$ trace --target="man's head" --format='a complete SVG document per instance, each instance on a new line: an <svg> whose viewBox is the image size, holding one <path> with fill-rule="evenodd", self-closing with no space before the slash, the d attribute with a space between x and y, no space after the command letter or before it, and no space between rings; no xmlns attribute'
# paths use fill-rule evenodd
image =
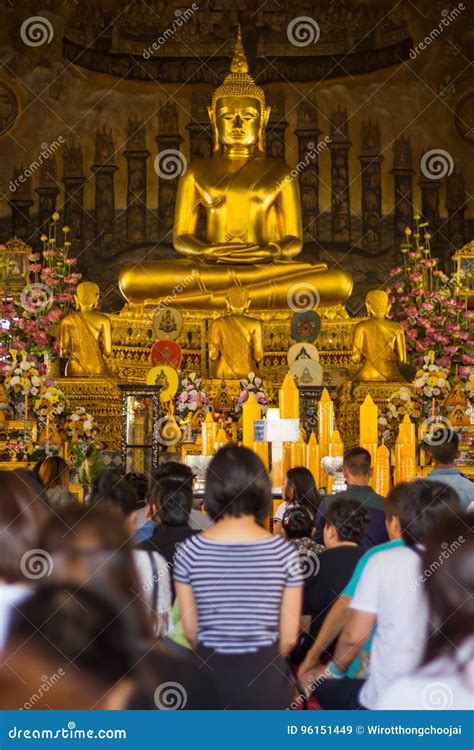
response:
<svg viewBox="0 0 474 750"><path fill-rule="evenodd" d="M440 466L452 466L454 462L459 456L459 437L457 433L454 429L448 429L444 426L436 429L436 425L433 430L425 440L429 451L434 461L435 465Z"/></svg>
<svg viewBox="0 0 474 750"><path fill-rule="evenodd" d="M153 518L165 524L172 526L182 526L187 524L192 507L193 492L192 487L192 475L188 477L173 475L158 475L153 482L148 501L151 514Z"/></svg>
<svg viewBox="0 0 474 750"><path fill-rule="evenodd" d="M365 532L368 520L368 513L358 501L354 499L349 499L343 494L335 497L326 512L326 522L323 532L324 544L328 549L342 543L353 542L351 543L359 544Z"/></svg>
<svg viewBox="0 0 474 750"><path fill-rule="evenodd" d="M342 472L346 482L349 485L367 485L372 474L371 461L371 455L366 449L359 447L355 447L345 452L343 459L343 467Z"/></svg>
<svg viewBox="0 0 474 750"><path fill-rule="evenodd" d="M137 491L131 482L126 480L118 470L112 469L106 469L95 479L93 483L89 500L91 506L107 506L119 510L125 519L127 528L130 534L134 533L136 526L137 515L140 505Z"/></svg>

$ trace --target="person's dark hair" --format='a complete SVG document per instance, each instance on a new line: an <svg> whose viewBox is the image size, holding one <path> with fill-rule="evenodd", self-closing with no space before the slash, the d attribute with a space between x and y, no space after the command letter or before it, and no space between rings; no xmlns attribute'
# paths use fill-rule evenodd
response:
<svg viewBox="0 0 474 750"><path fill-rule="evenodd" d="M457 432L453 429L446 429L445 426L438 428L434 425L433 430L425 441L427 448L435 461L441 464L448 465L452 464L456 458L457 453L459 449L459 437Z"/></svg>
<svg viewBox="0 0 474 750"><path fill-rule="evenodd" d="M163 478L168 477L174 477L192 483L194 476L192 469L188 465L175 461L167 461L159 465L159 466L154 475L154 480L158 481Z"/></svg>
<svg viewBox="0 0 474 750"><path fill-rule="evenodd" d="M33 594L16 607L9 627L9 643L24 643L28 641L32 648L36 648L54 663L65 664L68 669L72 663L75 669L83 670L106 688L110 688L123 678L134 673L139 662L137 647L140 635L139 627L132 611L123 608L122 602L107 590L97 590L87 587L78 588L76 584L62 584L49 582L41 584Z"/></svg>
<svg viewBox="0 0 474 750"><path fill-rule="evenodd" d="M314 526L314 519L309 511L305 507L291 506L285 513L282 520L282 526L288 539L297 539L311 537Z"/></svg>
<svg viewBox="0 0 474 750"><path fill-rule="evenodd" d="M258 523L262 524L271 511L272 503L271 487L269 477L261 460L252 450L232 444L228 444L218 450L209 465L206 476L204 507L212 520L218 520L227 515L234 517L239 517L243 515L252 515Z"/></svg>
<svg viewBox="0 0 474 750"><path fill-rule="evenodd" d="M38 547L38 539L42 525L46 520L49 512L41 496L42 489L30 473L22 470L12 471L6 471L0 470L0 578L9 583L17 582L28 578L27 554Z"/></svg>
<svg viewBox="0 0 474 750"><path fill-rule="evenodd" d="M172 526L182 526L188 523L190 513L192 506L193 493L191 481L175 475L166 475L154 480L148 499L149 504L162 522Z"/></svg>
<svg viewBox="0 0 474 750"><path fill-rule="evenodd" d="M123 513L117 508L102 504L87 508L74 503L61 509L49 518L39 538L39 548L50 554L54 562L52 575L55 579L68 581L74 577L80 587L85 581L91 588L110 591L121 600L123 607L133 610L140 624L143 638L152 637L151 620L146 611L142 587L134 563L131 544L125 527Z"/></svg>
<svg viewBox="0 0 474 750"><path fill-rule="evenodd" d="M134 486L123 477L119 471L112 469L105 469L93 482L89 499L89 505L94 506L101 504L119 508L125 517L139 509L138 495Z"/></svg>
<svg viewBox="0 0 474 750"><path fill-rule="evenodd" d="M125 474L124 479L127 482L135 489L137 495L137 499L139 503L144 503L149 491L149 483L148 479L146 475L142 473L133 472L129 472Z"/></svg>
<svg viewBox="0 0 474 750"><path fill-rule="evenodd" d="M336 530L340 541L347 541L359 544L365 532L369 517L365 508L356 500L348 498L346 493L336 494L326 512L326 525L333 526Z"/></svg>
<svg viewBox="0 0 474 750"><path fill-rule="evenodd" d="M365 477L369 475L371 467L371 456L368 450L361 447L353 447L344 453L343 462L343 467L347 469L354 477Z"/></svg>
<svg viewBox="0 0 474 750"><path fill-rule="evenodd" d="M31 470L31 472L39 483L40 483L43 488L45 486L44 485L39 474L39 471L43 463L43 459L39 459Z"/></svg>
<svg viewBox="0 0 474 750"><path fill-rule="evenodd" d="M394 516L399 517L401 503L409 485L409 482L400 482L392 487L385 500L384 509L386 518L389 519Z"/></svg>
<svg viewBox="0 0 474 750"><path fill-rule="evenodd" d="M473 636L474 614L474 537L472 531L472 519L468 515L458 516L452 514L444 519L427 534L425 541L426 548L423 557L423 564L425 580L424 584L428 600L431 626L423 657L424 664L444 656L454 660L462 643Z"/></svg>
<svg viewBox="0 0 474 750"><path fill-rule="evenodd" d="M426 535L442 520L443 516L459 513L460 509L459 497L454 489L444 483L419 479L409 482L400 500L399 516L403 539L408 546L413 547L424 542Z"/></svg>
<svg viewBox="0 0 474 750"><path fill-rule="evenodd" d="M321 496L316 487L313 475L306 467L295 467L288 470L286 476L290 502L295 505L300 505L307 509L314 519L315 516L321 502Z"/></svg>
<svg viewBox="0 0 474 750"><path fill-rule="evenodd" d="M57 486L67 489L70 481L70 469L68 464L61 456L49 456L44 460L39 468L38 473L39 478L46 489L51 489Z"/></svg>

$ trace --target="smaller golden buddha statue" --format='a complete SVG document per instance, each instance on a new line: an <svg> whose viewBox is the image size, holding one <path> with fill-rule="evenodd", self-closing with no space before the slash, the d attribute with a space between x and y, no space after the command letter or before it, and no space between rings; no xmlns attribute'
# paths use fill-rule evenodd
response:
<svg viewBox="0 0 474 750"><path fill-rule="evenodd" d="M406 346L404 330L400 324L387 318L390 308L388 294L382 290L372 290L366 296L366 307L370 319L359 323L354 327L353 338L352 361L354 365L362 364L354 379L360 382L399 382L405 380L399 369L399 364L406 364Z"/></svg>
<svg viewBox="0 0 474 750"><path fill-rule="evenodd" d="M112 348L111 325L108 316L95 310L98 302L100 290L97 284L90 282L81 282L77 288L75 298L77 312L69 313L59 321L57 335L59 344L60 356L68 359L66 370L66 377L114 377L103 358L110 355Z"/></svg>
<svg viewBox="0 0 474 750"><path fill-rule="evenodd" d="M250 301L248 292L243 287L232 287L228 290L227 297L228 314L213 321L210 327L209 336L211 361L218 361L215 378L229 378L238 379L245 378L251 372L255 372L259 363L263 357L263 345L262 324L260 320L250 316L247 312Z"/></svg>

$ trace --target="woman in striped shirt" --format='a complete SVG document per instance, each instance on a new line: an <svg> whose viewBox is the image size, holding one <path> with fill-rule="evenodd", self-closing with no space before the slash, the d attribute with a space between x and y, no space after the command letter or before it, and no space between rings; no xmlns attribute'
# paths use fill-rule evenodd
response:
<svg viewBox="0 0 474 750"><path fill-rule="evenodd" d="M215 524L202 534L187 539L180 546L175 558L174 576L179 607L186 637L204 661L203 669L210 669L223 708L246 709L276 709L288 707L292 699L292 681L285 659L297 639L302 598L300 563L297 551L279 536L271 536L262 525L270 512L272 501L269 478L259 457L250 449L228 445L220 449L209 465L206 479L205 508Z"/></svg>

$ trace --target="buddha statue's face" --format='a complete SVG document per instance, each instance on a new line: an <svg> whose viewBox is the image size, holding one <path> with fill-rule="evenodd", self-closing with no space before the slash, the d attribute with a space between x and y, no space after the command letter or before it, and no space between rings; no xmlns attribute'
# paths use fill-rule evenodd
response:
<svg viewBox="0 0 474 750"><path fill-rule="evenodd" d="M233 146L237 145L251 147L257 145L262 121L262 116L260 102L254 97L229 97L218 98L216 108L216 125L220 142L225 146Z"/></svg>

